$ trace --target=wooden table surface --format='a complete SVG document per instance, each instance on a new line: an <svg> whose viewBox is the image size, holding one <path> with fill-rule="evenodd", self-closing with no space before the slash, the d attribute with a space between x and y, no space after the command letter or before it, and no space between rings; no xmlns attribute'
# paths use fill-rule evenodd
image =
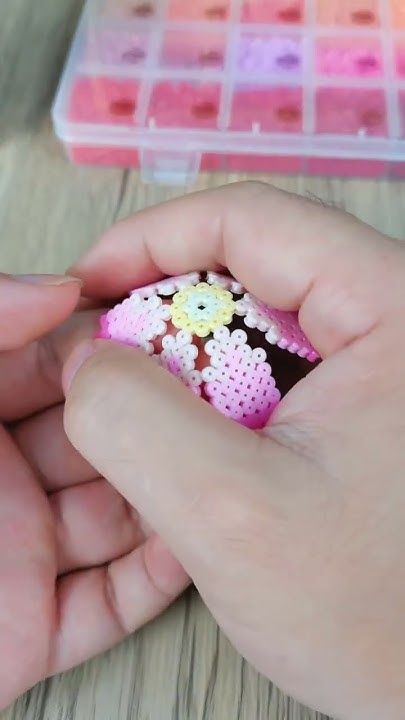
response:
<svg viewBox="0 0 405 720"><path fill-rule="evenodd" d="M184 192L183 188L169 189L141 186L136 172L75 168L70 166L52 133L49 116L49 108L81 5L79 0L10 0L0 3L0 265L2 271L25 272L62 271L114 221L138 209ZM111 652L74 671L41 684L7 711L0 713L0 720L252 720L319 720L321 716L309 711L287 698L260 676L232 649L195 593L189 592L162 617ZM278 186L341 206L384 231L399 237L405 235L405 183L347 181L283 177L270 178ZM198 188L213 186L236 180L238 176L201 176Z"/></svg>

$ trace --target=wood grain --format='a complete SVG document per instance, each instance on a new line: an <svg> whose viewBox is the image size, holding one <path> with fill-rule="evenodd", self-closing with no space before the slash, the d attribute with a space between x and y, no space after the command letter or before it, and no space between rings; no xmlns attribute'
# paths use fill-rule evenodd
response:
<svg viewBox="0 0 405 720"><path fill-rule="evenodd" d="M183 188L169 189L141 186L136 172L74 168L69 165L52 133L49 117L49 108L81 5L80 0L10 0L0 4L0 267L3 271L26 272L63 270L114 221L138 209L182 193ZM283 695L242 660L225 639L195 593L190 591L161 618L109 653L71 672L41 684L0 716L0 720L227 720L321 720L322 716L305 709ZM405 231L405 183L369 182L273 177L272 182L279 186L345 208L387 233L402 237ZM198 188L214 186L240 179L236 176L201 176Z"/></svg>

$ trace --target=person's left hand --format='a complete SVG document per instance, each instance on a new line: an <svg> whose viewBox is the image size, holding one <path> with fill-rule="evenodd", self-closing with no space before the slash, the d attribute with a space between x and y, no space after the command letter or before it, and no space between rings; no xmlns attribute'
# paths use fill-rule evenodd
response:
<svg viewBox="0 0 405 720"><path fill-rule="evenodd" d="M43 276L14 278L0 274L0 424L0 497L0 708L4 707L27 689L46 676L67 669L108 648L164 609L189 584L185 573L157 536L149 533L119 494L80 457L69 443L63 430L61 368L64 360L78 341L95 334L97 312L79 312L70 317L78 302L80 291L80 282L64 277Z"/></svg>

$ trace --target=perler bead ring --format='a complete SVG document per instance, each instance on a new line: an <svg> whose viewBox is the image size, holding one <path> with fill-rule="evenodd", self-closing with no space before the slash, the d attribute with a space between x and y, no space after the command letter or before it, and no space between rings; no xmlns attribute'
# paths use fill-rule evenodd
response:
<svg viewBox="0 0 405 720"><path fill-rule="evenodd" d="M212 272L191 274L169 279L132 291L129 297L109 311L100 321L99 338L108 339L142 349L164 368L179 379L195 394L203 398L226 416L247 427L254 429L264 428L281 398L268 360L273 345L314 363L320 357L301 330L296 313L280 311L269 307L249 293L233 278Z"/></svg>

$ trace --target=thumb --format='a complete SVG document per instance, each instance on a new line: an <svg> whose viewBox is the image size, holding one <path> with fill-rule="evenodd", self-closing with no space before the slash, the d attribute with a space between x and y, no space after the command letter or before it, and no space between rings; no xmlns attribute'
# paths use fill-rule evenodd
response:
<svg viewBox="0 0 405 720"><path fill-rule="evenodd" d="M198 579L204 566L212 567L223 543L224 534L233 533L235 523L244 523L249 511L249 496L263 492L263 477L269 474L270 460L273 466L285 464L287 450L227 419L205 402L195 396L176 379L141 352L128 347L97 341L78 348L65 367L65 384L67 399L65 414L65 429L73 445L105 477L114 485L164 539L194 580Z"/></svg>
<svg viewBox="0 0 405 720"><path fill-rule="evenodd" d="M80 279L74 277L53 275L28 275L12 276L0 273L0 352L19 348L55 328L71 314L76 306L80 295L81 283Z"/></svg>

